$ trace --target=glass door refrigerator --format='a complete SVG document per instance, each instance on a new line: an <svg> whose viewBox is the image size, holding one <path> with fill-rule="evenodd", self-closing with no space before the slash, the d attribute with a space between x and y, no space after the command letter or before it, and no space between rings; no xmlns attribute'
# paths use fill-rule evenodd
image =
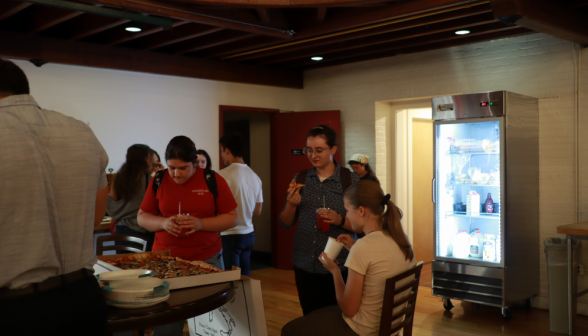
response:
<svg viewBox="0 0 588 336"><path fill-rule="evenodd" d="M530 298L539 293L539 174L538 137L539 131L537 99L505 91L432 98L434 126L434 160L433 201L435 205L435 259L432 266L433 274L433 295L443 298L443 304L446 310L453 308L452 299L499 307L505 319L511 319L510 305L520 301L530 307Z"/></svg>

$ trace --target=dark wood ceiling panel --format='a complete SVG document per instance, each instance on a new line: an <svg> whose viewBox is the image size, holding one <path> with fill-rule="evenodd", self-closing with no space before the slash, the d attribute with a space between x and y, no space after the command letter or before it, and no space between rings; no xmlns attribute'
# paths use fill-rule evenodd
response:
<svg viewBox="0 0 588 336"><path fill-rule="evenodd" d="M192 21L192 22L216 26L221 28L237 30L258 34L278 37L285 39L291 39L292 37L281 30L263 26L262 24L258 25L252 25L248 23L244 23L197 13L186 6L180 6L164 2L149 0L141 0L141 2L137 2L122 0L91 0L92 2L101 4L114 6L151 14L163 16L176 19Z"/></svg>
<svg viewBox="0 0 588 336"><path fill-rule="evenodd" d="M22 2L18 1L4 0L0 2L0 21L2 21L10 17L32 5L31 3Z"/></svg>
<svg viewBox="0 0 588 336"><path fill-rule="evenodd" d="M85 20L84 24L79 27L76 27L77 32L73 33L69 39L73 40L77 40L86 38L93 35L124 24L125 24L131 21L127 19L120 19L104 17L98 17L86 20Z"/></svg>
<svg viewBox="0 0 588 336"><path fill-rule="evenodd" d="M130 47L143 50L152 50L168 46L186 41L210 34L216 33L225 30L222 28L199 24L190 23L171 29L162 31L147 37L138 39L127 45Z"/></svg>
<svg viewBox="0 0 588 336"><path fill-rule="evenodd" d="M323 61L317 62L313 61L308 58L303 60L296 60L284 65L287 68L299 68L317 64L318 63L324 64L335 61L357 57L368 56L374 54L397 54L399 50L407 49L435 44L443 44L450 45L455 42L464 41L474 41L483 40L489 36L500 35L511 30L528 32L528 29L523 30L519 27L514 26L506 27L501 24L486 25L485 29L468 35L457 35L451 32L440 33L432 35L389 44L381 47L371 47L348 51L338 52L326 55Z"/></svg>
<svg viewBox="0 0 588 336"><path fill-rule="evenodd" d="M238 7L250 7L255 8L259 7L266 8L264 7L280 8L285 7L289 8L306 7L332 7L349 6L354 7L376 5L381 3L397 1L404 1L402 0L171 0L169 1L185 4L197 4L213 6Z"/></svg>
<svg viewBox="0 0 588 336"><path fill-rule="evenodd" d="M213 47L215 43L219 43L217 45L223 44L222 41L243 37L241 36L249 36L250 34L244 32L228 30L221 30L210 34L202 35L196 38L194 38L158 49L157 51L173 54L184 54L203 49L207 46Z"/></svg>
<svg viewBox="0 0 588 336"><path fill-rule="evenodd" d="M144 72L184 77L190 77L224 81L294 88L302 88L302 73L298 71L266 68L237 63L198 59L191 57L172 55L154 52L147 52L114 46L107 46L90 43L50 38L34 35L0 31L0 57L20 59L42 59L52 63L68 64L102 68Z"/></svg>
<svg viewBox="0 0 588 336"><path fill-rule="evenodd" d="M250 50L252 45L255 46L261 46L261 47L274 44L278 41L282 41L283 40L272 37L258 35L244 41L235 42L229 45L225 45L207 50L203 52L199 53L199 57L208 58L221 58L221 57L247 50Z"/></svg>
<svg viewBox="0 0 588 336"><path fill-rule="evenodd" d="M227 44L234 42L248 39L258 35L255 34L240 33L225 39L215 39L214 41L210 41L206 43L203 43L194 47L189 47L185 49L182 49L174 53L179 55L186 54L190 54L202 50L211 48L222 45Z"/></svg>
<svg viewBox="0 0 588 336"><path fill-rule="evenodd" d="M254 52L236 59L240 61L253 59L286 53L290 53L299 50L322 46L326 44L331 44L338 43L354 39L358 39L376 35L399 31L412 28L432 25L438 23L474 16L486 13L491 13L492 11L489 5L482 5L427 17L410 20L405 21L372 29L338 35L330 38L296 44L289 46L275 48L264 51ZM255 50L263 47L254 46L258 48L253 48L247 51Z"/></svg>
<svg viewBox="0 0 588 336"><path fill-rule="evenodd" d="M455 31L461 29L468 29L472 32L503 28L505 25L495 19L491 13L488 13L468 18L460 19L448 22L433 24L410 29L400 32L395 32L357 39L334 45L329 44L322 46L296 52L287 53L279 57L271 57L257 63L264 65L284 62L297 59L308 58L315 56L321 56L331 53L380 45L405 40L409 40L435 34L449 32L451 36L455 36Z"/></svg>
<svg viewBox="0 0 588 336"><path fill-rule="evenodd" d="M309 70L347 64L372 60L396 56L402 54L418 53L433 50L453 47L499 39L524 35L534 33L532 30L524 28L514 28L512 29L490 33L478 36L467 37L449 42L440 42L390 51L384 51L382 52L346 58L341 58L337 60L332 60L325 62L308 62L304 65L299 65L292 68L298 68L302 70Z"/></svg>
<svg viewBox="0 0 588 336"><path fill-rule="evenodd" d="M126 31L125 26L121 26L110 30L102 34L96 38L95 42L108 45L115 45L127 42L161 32L166 29L161 26L143 24L139 27L143 30L140 32L132 32ZM185 21L175 21L170 29L186 24L191 22Z"/></svg>
<svg viewBox="0 0 588 336"><path fill-rule="evenodd" d="M323 22L325 19L327 11L327 8L325 7L320 7L318 8L317 9L317 13L316 22Z"/></svg>
<svg viewBox="0 0 588 336"><path fill-rule="evenodd" d="M260 20L264 23L270 23L270 20L267 9L263 8L257 8L256 11L258 13Z"/></svg>
<svg viewBox="0 0 588 336"><path fill-rule="evenodd" d="M27 33L38 33L77 17L83 14L83 12L51 7L35 6L30 18L30 28Z"/></svg>

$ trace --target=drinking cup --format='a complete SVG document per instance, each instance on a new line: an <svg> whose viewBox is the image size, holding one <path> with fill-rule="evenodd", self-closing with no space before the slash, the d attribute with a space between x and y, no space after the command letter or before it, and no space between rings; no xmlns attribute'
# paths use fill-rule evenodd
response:
<svg viewBox="0 0 588 336"><path fill-rule="evenodd" d="M191 231L190 230L185 228L181 228L179 234L178 232L178 237L187 237L187 232ZM184 218L190 215L188 214L179 214L178 216L179 218L177 222L176 220L176 224L179 224L179 221Z"/></svg>
<svg viewBox="0 0 588 336"><path fill-rule="evenodd" d="M321 211L326 210L331 210L328 208L320 208L316 210L317 226L318 230L324 232L328 231L330 227L330 223L326 221L328 220L327 218L323 218L320 214Z"/></svg>
<svg viewBox="0 0 588 336"><path fill-rule="evenodd" d="M325 247L324 251L328 256L331 260L335 260L344 246L344 244L339 242L335 239L331 237L329 237L326 247Z"/></svg>

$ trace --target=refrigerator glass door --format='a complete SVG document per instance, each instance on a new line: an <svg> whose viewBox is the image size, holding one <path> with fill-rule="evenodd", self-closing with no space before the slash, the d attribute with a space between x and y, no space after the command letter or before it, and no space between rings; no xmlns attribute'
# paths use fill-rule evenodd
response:
<svg viewBox="0 0 588 336"><path fill-rule="evenodd" d="M503 169L504 165L501 154L504 150L502 140L503 118L485 118L473 120L440 121L435 123L435 179L434 183L435 219L436 224L435 233L436 260L444 260L476 265L482 265L498 267L503 265L502 261L504 232L501 213L503 200Z"/></svg>

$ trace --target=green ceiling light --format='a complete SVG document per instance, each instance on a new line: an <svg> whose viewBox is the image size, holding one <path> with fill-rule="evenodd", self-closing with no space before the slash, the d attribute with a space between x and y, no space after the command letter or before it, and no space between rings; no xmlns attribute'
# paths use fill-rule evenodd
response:
<svg viewBox="0 0 588 336"><path fill-rule="evenodd" d="M311 57L311 60L315 61L319 61L323 60L323 57L319 56L314 56L316 57Z"/></svg>
<svg viewBox="0 0 588 336"><path fill-rule="evenodd" d="M470 34L470 31L468 30L459 30L454 32L456 33L454 34L461 35L465 35Z"/></svg>
<svg viewBox="0 0 588 336"><path fill-rule="evenodd" d="M131 32L135 33L137 32L141 32L141 28L135 27L126 27L125 30Z"/></svg>

